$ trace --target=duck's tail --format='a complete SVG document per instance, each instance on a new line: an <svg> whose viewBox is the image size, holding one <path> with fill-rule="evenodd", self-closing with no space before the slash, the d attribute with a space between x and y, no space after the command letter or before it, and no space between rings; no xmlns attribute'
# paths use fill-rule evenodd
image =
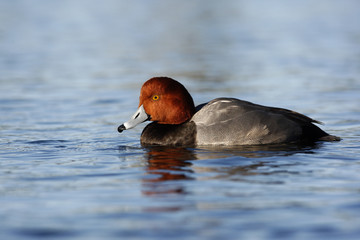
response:
<svg viewBox="0 0 360 240"><path fill-rule="evenodd" d="M327 141L331 142L336 141L341 141L342 139L340 137L332 135L328 135L324 136L318 139L321 141Z"/></svg>

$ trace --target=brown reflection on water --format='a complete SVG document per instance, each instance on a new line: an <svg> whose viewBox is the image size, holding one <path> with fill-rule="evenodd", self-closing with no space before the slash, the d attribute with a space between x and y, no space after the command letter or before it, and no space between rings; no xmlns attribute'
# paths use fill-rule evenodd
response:
<svg viewBox="0 0 360 240"><path fill-rule="evenodd" d="M166 147L149 147L146 154L147 160L148 165L146 171L148 176L143 179L143 193L147 195L164 194L176 193L181 194L186 193L180 180L189 180L193 179L192 175L193 171L191 168L192 163L190 161L196 159L194 152L192 150L184 148Z"/></svg>
<svg viewBox="0 0 360 240"><path fill-rule="evenodd" d="M195 180L196 173L203 172L211 173L215 178L244 176L269 174L271 173L258 170L263 167L274 169L278 167L271 158L275 156L284 157L290 156L297 153L303 153L312 154L314 149L319 148L318 144L307 145L289 144L281 145L243 146L229 147L219 146L196 148L197 149L173 147L146 147L146 153L147 165L146 170L147 176L143 178L143 186L142 191L144 195L174 194L186 194L185 184L184 180ZM204 165L193 167L193 160L205 160ZM214 166L212 163L207 164L206 160L212 160L218 160ZM277 173L277 171L269 171L272 173ZM264 159L264 161L259 161L259 159Z"/></svg>
<svg viewBox="0 0 360 240"><path fill-rule="evenodd" d="M202 181L208 179L225 179L231 181L254 182L262 184L284 184L281 181L258 178L256 176L276 174L298 174L293 167L299 163L296 161L287 161L287 157L297 153L305 153L312 154L314 149L320 145L303 146L299 145L269 145L267 146L249 146L227 147L188 148L170 147L145 147L146 152L145 155L147 161L146 172L146 176L142 178L142 194L155 200L152 206L148 206L143 210L154 212L168 212L179 211L185 208L194 208L189 201L183 201L184 196L191 194L191 184L187 181ZM285 161L278 161L278 157L285 157Z"/></svg>

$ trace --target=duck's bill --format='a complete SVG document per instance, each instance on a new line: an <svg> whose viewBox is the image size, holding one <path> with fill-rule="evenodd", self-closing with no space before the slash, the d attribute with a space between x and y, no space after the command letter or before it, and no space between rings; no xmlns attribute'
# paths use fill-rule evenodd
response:
<svg viewBox="0 0 360 240"><path fill-rule="evenodd" d="M145 111L143 106L142 104L131 118L130 120L124 123L118 127L118 132L120 132L120 133L124 130L125 130L133 128L139 124L144 122L150 119L150 117Z"/></svg>

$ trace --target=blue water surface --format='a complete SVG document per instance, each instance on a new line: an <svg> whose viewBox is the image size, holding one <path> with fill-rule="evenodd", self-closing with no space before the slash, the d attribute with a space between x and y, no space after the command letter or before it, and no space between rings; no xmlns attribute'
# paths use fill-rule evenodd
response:
<svg viewBox="0 0 360 240"><path fill-rule="evenodd" d="M181 1L149 0L131 1L105 0L49 1L1 0L0 8L0 239L277 239L360 239L360 2L355 0L332 1L236 1ZM281 146L210 148L141 147L139 140L144 124L120 134L115 129L136 111L140 87L144 81L153 76L170 76L183 83L198 104L220 97L234 97L266 105L293 109L325 123L321 128L330 133L342 137L340 142L321 142L308 146L286 145Z"/></svg>

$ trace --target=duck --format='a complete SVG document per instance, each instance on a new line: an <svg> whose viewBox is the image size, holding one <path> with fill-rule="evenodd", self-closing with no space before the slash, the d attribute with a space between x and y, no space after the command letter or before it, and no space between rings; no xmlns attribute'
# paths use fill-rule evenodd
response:
<svg viewBox="0 0 360 240"><path fill-rule="evenodd" d="M132 128L146 121L152 121L143 129L140 139L141 145L146 146L158 145L165 146L186 146L190 147L205 146L221 146L258 145L326 141L340 141L341 138L327 133L314 124L321 124L321 122L294 111L281 108L265 106L234 98L221 97L199 105L195 107L193 99L187 89L179 82L169 77L152 77L141 86L138 109L129 120L117 127L119 133Z"/></svg>

